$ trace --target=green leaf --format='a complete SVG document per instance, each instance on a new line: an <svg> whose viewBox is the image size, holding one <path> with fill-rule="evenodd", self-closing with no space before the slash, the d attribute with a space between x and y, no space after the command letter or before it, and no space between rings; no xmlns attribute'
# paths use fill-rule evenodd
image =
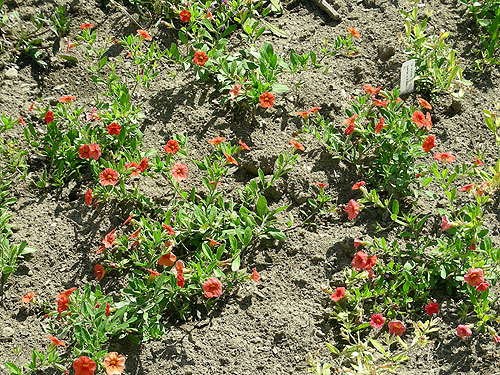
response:
<svg viewBox="0 0 500 375"><path fill-rule="evenodd" d="M341 352L334 346L330 344L325 342L325 344L330 351L334 354L340 356L341 354Z"/></svg>
<svg viewBox="0 0 500 375"><path fill-rule="evenodd" d="M231 268L233 272L237 272L239 270L240 266L240 255L237 255L233 260L231 264Z"/></svg>
<svg viewBox="0 0 500 375"><path fill-rule="evenodd" d="M7 369L11 371L11 375L22 375L22 370L14 364L9 362L4 363L4 364Z"/></svg>
<svg viewBox="0 0 500 375"><path fill-rule="evenodd" d="M256 210L257 208L257 213L259 216L259 217L263 219L267 215L268 211L267 202L265 197L261 195L260 195L258 200Z"/></svg>
<svg viewBox="0 0 500 375"><path fill-rule="evenodd" d="M61 58L68 61L75 63L77 63L79 62L77 58L73 56L64 54L58 54L57 57Z"/></svg>
<svg viewBox="0 0 500 375"><path fill-rule="evenodd" d="M268 231L268 234L273 238L280 241L285 241L286 239L286 235L282 232L276 229L272 229Z"/></svg>
<svg viewBox="0 0 500 375"><path fill-rule="evenodd" d="M398 201L395 200L393 203L392 208L392 213L397 216L399 213L399 205Z"/></svg>
<svg viewBox="0 0 500 375"><path fill-rule="evenodd" d="M372 338L369 338L370 342L379 352L385 356L387 356L387 354L385 350L380 343Z"/></svg>
<svg viewBox="0 0 500 375"><path fill-rule="evenodd" d="M277 83L273 85L271 91L273 91L277 93L282 93L290 91L289 87L288 86L284 84Z"/></svg>

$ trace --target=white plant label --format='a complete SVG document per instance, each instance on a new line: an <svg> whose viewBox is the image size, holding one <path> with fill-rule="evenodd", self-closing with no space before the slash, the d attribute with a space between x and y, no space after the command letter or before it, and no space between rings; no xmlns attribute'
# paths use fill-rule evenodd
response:
<svg viewBox="0 0 500 375"><path fill-rule="evenodd" d="M402 64L401 71L401 79L400 83L401 93L403 95L411 93L414 91L415 65L415 60L408 60Z"/></svg>

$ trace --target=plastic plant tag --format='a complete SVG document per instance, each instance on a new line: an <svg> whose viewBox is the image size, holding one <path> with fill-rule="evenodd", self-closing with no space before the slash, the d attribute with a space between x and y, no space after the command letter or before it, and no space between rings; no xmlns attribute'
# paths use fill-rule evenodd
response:
<svg viewBox="0 0 500 375"><path fill-rule="evenodd" d="M403 95L411 93L414 91L415 66L415 60L408 60L402 64L401 71L401 77L400 81L401 93Z"/></svg>

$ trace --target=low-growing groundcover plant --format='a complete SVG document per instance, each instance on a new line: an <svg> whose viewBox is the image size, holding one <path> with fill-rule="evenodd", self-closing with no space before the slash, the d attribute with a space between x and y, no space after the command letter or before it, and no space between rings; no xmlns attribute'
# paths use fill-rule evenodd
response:
<svg viewBox="0 0 500 375"><path fill-rule="evenodd" d="M344 208L349 220L355 220L362 210L373 209L383 210L396 227L397 238L393 240L382 237L354 239L353 246L352 268L344 271L341 283L337 280L334 287L323 285L323 291L329 294L332 302L331 318L340 337L334 344L326 344L336 358L334 365L318 363L314 358L309 357L310 371L322 375L329 374L331 366L350 374L387 373L396 368L398 363L408 359L407 351L415 345L422 346L431 343L431 336L436 336L438 331L436 318L424 321L423 316L456 314L448 303L443 306L440 301L445 295L456 301L458 313L456 335L463 340L472 335L489 335L496 344L500 341L497 331L499 327L498 298L491 289L496 285L500 274L500 248L494 245L485 224L487 211L492 209L494 195L499 185L498 161L490 168L476 156L458 166L455 156L448 152L434 152L432 164L421 169L417 179L419 186L434 202L440 200L445 204L433 213L424 213L418 202L401 210L396 198L381 199L376 187L372 188L370 182L360 181L353 185L352 190L361 192L362 197L350 200ZM497 139L499 123L495 112L485 111L486 123ZM320 191L320 202L328 202L326 191ZM401 337L414 336L409 344ZM382 227L379 223L379 230L385 230L392 226ZM412 326L412 332L405 332ZM434 185L434 190L426 190ZM383 329L384 335L378 334Z"/></svg>

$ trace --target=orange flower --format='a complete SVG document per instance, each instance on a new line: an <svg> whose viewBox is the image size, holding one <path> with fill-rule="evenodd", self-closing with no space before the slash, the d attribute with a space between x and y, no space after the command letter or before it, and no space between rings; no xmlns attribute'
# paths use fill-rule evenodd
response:
<svg viewBox="0 0 500 375"><path fill-rule="evenodd" d="M428 110L432 110L432 106L424 99L420 98L417 98L417 99L422 107L428 109Z"/></svg>
<svg viewBox="0 0 500 375"><path fill-rule="evenodd" d="M259 283L260 277L259 273L257 271L255 267L253 270L253 272L249 277L249 278L257 283Z"/></svg>
<svg viewBox="0 0 500 375"><path fill-rule="evenodd" d="M151 41L152 39L152 38L147 31L143 30L140 30L140 29L136 31L140 36L146 40Z"/></svg>
<svg viewBox="0 0 500 375"><path fill-rule="evenodd" d="M214 248L216 245L219 246L221 245L221 243L211 238L207 237L206 238L208 241L209 239L209 246L210 248Z"/></svg>
<svg viewBox="0 0 500 375"><path fill-rule="evenodd" d="M60 314L61 313L69 308L69 297L64 295L59 298L58 299L57 303L58 307L57 310Z"/></svg>
<svg viewBox="0 0 500 375"><path fill-rule="evenodd" d="M180 149L179 146L178 142L176 140L170 139L172 140L169 140L164 148L164 149L167 154L170 153L173 155L177 153L179 150Z"/></svg>
<svg viewBox="0 0 500 375"><path fill-rule="evenodd" d="M307 112L312 112L316 114L319 113L317 112L323 108L319 106L315 107L314 107L308 110L310 111Z"/></svg>
<svg viewBox="0 0 500 375"><path fill-rule="evenodd" d="M184 272L184 268L185 268L184 264L182 260L177 260L174 267L170 270L171 272L177 276L179 274L181 274L181 276Z"/></svg>
<svg viewBox="0 0 500 375"><path fill-rule="evenodd" d="M202 284L202 288L204 292L205 297L209 298L218 297L222 295L222 283L216 278L210 278Z"/></svg>
<svg viewBox="0 0 500 375"><path fill-rule="evenodd" d="M266 91L267 92L262 93L259 98L260 104L263 108L270 108L274 106L274 103L275 97L273 94Z"/></svg>
<svg viewBox="0 0 500 375"><path fill-rule="evenodd" d="M385 107L389 104L389 101L384 101L374 98L373 97L374 106L378 106Z"/></svg>
<svg viewBox="0 0 500 375"><path fill-rule="evenodd" d="M139 164L138 166L138 170L143 173L144 173L147 168L148 168L149 164L148 165L148 160L147 158L143 158Z"/></svg>
<svg viewBox="0 0 500 375"><path fill-rule="evenodd" d="M429 131L431 129L432 125L432 121L430 113L427 113L425 118L426 122L425 126L426 126L427 131Z"/></svg>
<svg viewBox="0 0 500 375"><path fill-rule="evenodd" d="M175 163L171 170L171 174L175 181L178 183L188 178L188 169L186 165L179 163Z"/></svg>
<svg viewBox="0 0 500 375"><path fill-rule="evenodd" d="M61 97L58 101L61 103L70 103L71 101L76 99L76 97L75 96L68 95Z"/></svg>
<svg viewBox="0 0 500 375"><path fill-rule="evenodd" d="M28 112L29 112L34 108L35 102L33 101L27 111Z"/></svg>
<svg viewBox="0 0 500 375"><path fill-rule="evenodd" d="M33 299L35 294L34 292L30 292L26 294L25 294L22 299L23 304L24 303L27 303L32 302Z"/></svg>
<svg viewBox="0 0 500 375"><path fill-rule="evenodd" d="M293 145L296 149L301 151L305 151L305 147L301 144L294 140L290 140L289 143L289 144Z"/></svg>
<svg viewBox="0 0 500 375"><path fill-rule="evenodd" d="M388 126L384 126L385 122L385 120L382 116L376 125L375 128L375 134L376 134L380 133L382 129L386 128Z"/></svg>
<svg viewBox="0 0 500 375"><path fill-rule="evenodd" d="M55 337L51 335L47 335L46 337L52 341L54 346L66 346L66 344L60 340Z"/></svg>
<svg viewBox="0 0 500 375"><path fill-rule="evenodd" d="M355 114L353 115L347 119L346 118L343 122L344 125L352 125L350 124L354 125L355 121L358 116L359 115Z"/></svg>
<svg viewBox="0 0 500 375"><path fill-rule="evenodd" d="M427 153L433 148L436 146L435 140L435 136L434 135L431 135L427 136L422 145L423 150Z"/></svg>
<svg viewBox="0 0 500 375"><path fill-rule="evenodd" d="M97 367L95 362L90 358L86 356L82 356L73 362L73 368L75 371L75 375L94 375L96 368Z"/></svg>
<svg viewBox="0 0 500 375"><path fill-rule="evenodd" d="M81 30L84 30L88 28L94 28L95 26L94 24L90 23L84 23L80 26Z"/></svg>
<svg viewBox="0 0 500 375"><path fill-rule="evenodd" d="M224 156L226 157L226 161L227 163L231 163L235 165L238 165L238 163L236 159L230 155L224 152Z"/></svg>
<svg viewBox="0 0 500 375"><path fill-rule="evenodd" d="M363 186L367 183L364 181L360 181L358 182L353 184L353 187L352 185L351 190L356 190L361 189L359 188Z"/></svg>
<svg viewBox="0 0 500 375"><path fill-rule="evenodd" d="M92 189L89 188L86 193L85 196L85 203L88 208L92 202L93 197L92 192L93 194Z"/></svg>
<svg viewBox="0 0 500 375"><path fill-rule="evenodd" d="M129 240L133 238L139 238L139 234L141 229L141 227L140 227L132 233L128 238Z"/></svg>
<svg viewBox="0 0 500 375"><path fill-rule="evenodd" d="M54 119L54 115L53 112L49 110L46 114L44 120L45 118L45 121L47 125L51 123Z"/></svg>
<svg viewBox="0 0 500 375"><path fill-rule="evenodd" d="M242 149L249 151L251 150L249 146L245 143L240 140L239 141L239 145L241 148Z"/></svg>
<svg viewBox="0 0 500 375"><path fill-rule="evenodd" d="M381 90L382 86L380 86L376 89L370 85L363 85L362 87L365 91L367 94L371 95L375 95Z"/></svg>
<svg viewBox="0 0 500 375"><path fill-rule="evenodd" d="M171 252L169 252L169 253L161 255L158 261L158 265L170 267L173 266L176 261L176 256Z"/></svg>
<svg viewBox="0 0 500 375"><path fill-rule="evenodd" d="M356 218L360 211L360 205L356 200L352 199L347 203L349 204L345 207L345 211L348 215L348 219L350 220L354 220L352 219Z"/></svg>
<svg viewBox="0 0 500 375"><path fill-rule="evenodd" d="M94 269L94 270L95 275L98 281L102 280L105 274L104 268L101 264L97 264Z"/></svg>
<svg viewBox="0 0 500 375"><path fill-rule="evenodd" d="M455 159L455 157L450 153L447 152L443 153L435 153L434 155L434 159L440 162L450 163L454 161Z"/></svg>
<svg viewBox="0 0 500 375"><path fill-rule="evenodd" d="M134 161L129 163L128 163L124 165L125 170L126 169L130 168L134 168L131 174L133 176L137 176L139 173L140 172L138 168L139 165Z"/></svg>
<svg viewBox="0 0 500 375"><path fill-rule="evenodd" d="M481 160L476 157L473 157L475 160L474 164L477 165L484 165L484 164Z"/></svg>
<svg viewBox="0 0 500 375"><path fill-rule="evenodd" d="M120 355L116 352L110 352L104 359L104 365L106 372L107 375L116 375L121 374L124 370L125 358L121 355Z"/></svg>
<svg viewBox="0 0 500 375"><path fill-rule="evenodd" d="M102 186L107 186L109 185L114 186L118 181L118 172L111 168L107 168L101 172L99 176L100 182Z"/></svg>
<svg viewBox="0 0 500 375"><path fill-rule="evenodd" d="M186 8L179 13L179 17L182 22L186 23L190 21L191 17L191 14Z"/></svg>
<svg viewBox="0 0 500 375"><path fill-rule="evenodd" d="M162 228L167 231L167 232L169 235L174 236L175 234L175 232L171 226L164 224L162 224Z"/></svg>
<svg viewBox="0 0 500 375"><path fill-rule="evenodd" d="M208 143L214 145L219 145L221 143L226 141L226 138L224 137L216 137L210 140L208 140Z"/></svg>
<svg viewBox="0 0 500 375"><path fill-rule="evenodd" d="M305 111L303 112L296 112L296 115L300 116L304 119L307 119L308 115L312 113L309 111Z"/></svg>
<svg viewBox="0 0 500 375"><path fill-rule="evenodd" d="M145 270L149 271L150 275L150 276L148 277L153 278L157 276L159 276L162 274L158 272L151 269L146 268L148 269Z"/></svg>
<svg viewBox="0 0 500 375"><path fill-rule="evenodd" d="M419 128L427 125L427 121L424 114L423 113L419 111L415 111L412 116L413 123L414 122L415 122Z"/></svg>
<svg viewBox="0 0 500 375"><path fill-rule="evenodd" d="M205 51L196 51L194 54L193 60L192 60L194 64L196 64L200 66L202 66L208 61L208 57Z"/></svg>
<svg viewBox="0 0 500 375"><path fill-rule="evenodd" d="M73 287L71 288L60 293L60 294L55 297L59 299L61 298L64 297L70 298L69 297L75 290L77 290L77 287Z"/></svg>
<svg viewBox="0 0 500 375"><path fill-rule="evenodd" d="M123 226L129 224L131 221L134 215L132 214L130 214L128 218L122 223Z"/></svg>
<svg viewBox="0 0 500 375"><path fill-rule="evenodd" d="M360 34L359 33L355 28L351 27L347 27L347 29L352 36L356 38L360 38Z"/></svg>
<svg viewBox="0 0 500 375"><path fill-rule="evenodd" d="M115 235L116 228L115 228L105 236L102 242L105 248L112 248L114 244L116 237L116 233Z"/></svg>

